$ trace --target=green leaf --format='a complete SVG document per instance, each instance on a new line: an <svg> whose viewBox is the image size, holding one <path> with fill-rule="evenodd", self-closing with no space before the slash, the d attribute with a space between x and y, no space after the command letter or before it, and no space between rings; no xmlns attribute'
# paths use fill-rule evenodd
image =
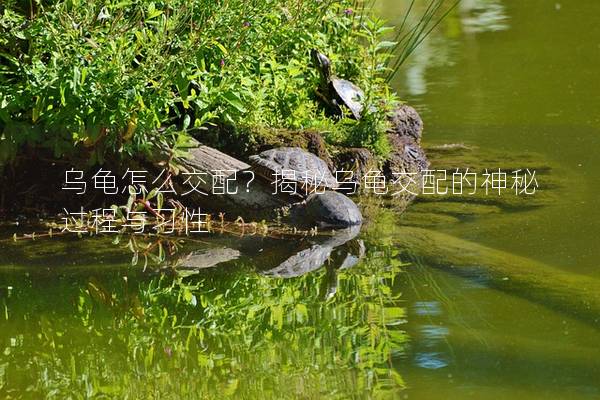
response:
<svg viewBox="0 0 600 400"><path fill-rule="evenodd" d="M186 114L183 121L183 130L187 130L190 125L191 119L190 115L188 114Z"/></svg>
<svg viewBox="0 0 600 400"><path fill-rule="evenodd" d="M222 95L226 102L228 103L241 113L245 113L246 112L246 108L245 108L241 99L238 94L230 91L228 91Z"/></svg>
<svg viewBox="0 0 600 400"><path fill-rule="evenodd" d="M375 48L375 51L378 51L383 49L390 48L394 47L397 43L398 42L388 41L382 41L378 43Z"/></svg>
<svg viewBox="0 0 600 400"><path fill-rule="evenodd" d="M213 41L213 45L214 43L220 50L223 54L223 55L227 55L228 53L227 49L219 42L217 41Z"/></svg>

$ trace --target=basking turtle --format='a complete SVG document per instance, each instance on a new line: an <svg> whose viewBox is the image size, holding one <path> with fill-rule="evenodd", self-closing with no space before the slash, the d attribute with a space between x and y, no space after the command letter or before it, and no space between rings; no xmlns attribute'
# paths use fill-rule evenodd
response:
<svg viewBox="0 0 600 400"><path fill-rule="evenodd" d="M313 49L311 52L311 56L321 75L321 87L318 94L333 110L338 115L344 115L342 106L347 107L355 119L360 119L363 109L363 103L365 96L363 91L353 83L347 80L341 79L333 75L331 71L331 62L325 55Z"/></svg>
<svg viewBox="0 0 600 400"><path fill-rule="evenodd" d="M304 197L313 190L322 189L335 189L339 186L336 179L332 174L324 161L316 156L298 147L282 147L264 151L257 155L253 155L249 159L256 173L263 178L271 182L278 182L283 184L283 179L286 182L295 183L297 188L295 193L289 193Z"/></svg>
<svg viewBox="0 0 600 400"><path fill-rule="evenodd" d="M310 195L303 206L292 210L292 216L296 219L298 224L303 225L318 226L322 228L336 228L361 225L363 221L362 215L357 205L349 198L341 193L328 191L328 192Z"/></svg>

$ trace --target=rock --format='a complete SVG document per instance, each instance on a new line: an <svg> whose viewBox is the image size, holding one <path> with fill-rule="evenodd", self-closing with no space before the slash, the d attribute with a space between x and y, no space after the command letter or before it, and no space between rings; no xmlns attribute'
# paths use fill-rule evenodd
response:
<svg viewBox="0 0 600 400"><path fill-rule="evenodd" d="M388 118L391 124L391 127L389 133L397 135L402 137L406 136L411 137L418 143L420 143L423 130L423 122L419 114L413 107L406 105L402 105L396 109Z"/></svg>
<svg viewBox="0 0 600 400"><path fill-rule="evenodd" d="M373 155L368 149L362 148L351 148L340 151L335 157L335 164L338 171L352 171L352 176L345 177L339 176L338 178L340 181L344 178L349 178L349 181L360 183L366 174L371 170L378 170L378 165L377 161Z"/></svg>
<svg viewBox="0 0 600 400"><path fill-rule="evenodd" d="M387 179L398 182L399 181L401 186L409 188L403 197L402 202L410 202L414 196L412 193L419 193L420 189L423 171L429 168L430 164L425 153L420 144L423 130L423 123L418 113L413 107L406 105L402 105L395 110L389 117L391 127L387 134L388 141L393 149L388 159L383 166L383 172Z"/></svg>
<svg viewBox="0 0 600 400"><path fill-rule="evenodd" d="M295 209L295 219L300 223L304 225L318 226L326 228L338 228L354 226L362 224L363 218L358 206L348 197L338 192L328 191L324 193L310 195L306 200L306 202Z"/></svg>
<svg viewBox="0 0 600 400"><path fill-rule="evenodd" d="M384 164L382 171L388 181L394 185L394 193L393 198L396 209L403 212L406 208L422 190L423 171L429 168L429 162L424 151L412 136L399 136L395 134L388 134L388 139L394 150Z"/></svg>
<svg viewBox="0 0 600 400"><path fill-rule="evenodd" d="M327 165L330 171L333 172L335 168L332 160L327 149L325 141L319 133L314 131L305 131L304 134L307 140L306 149L311 153L315 155L324 161Z"/></svg>
<svg viewBox="0 0 600 400"><path fill-rule="evenodd" d="M388 140L392 146L393 150L388 159L384 165L384 173L389 179L393 179L398 173L402 173L418 175L424 170L428 169L430 164L424 151L420 145L410 136L399 136L392 134L388 134Z"/></svg>

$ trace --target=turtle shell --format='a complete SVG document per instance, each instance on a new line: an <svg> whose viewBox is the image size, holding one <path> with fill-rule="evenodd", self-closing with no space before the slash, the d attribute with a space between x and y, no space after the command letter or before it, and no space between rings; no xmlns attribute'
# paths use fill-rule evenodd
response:
<svg viewBox="0 0 600 400"><path fill-rule="evenodd" d="M338 182L332 174L323 160L312 154L300 148L294 147L284 147L267 150L249 158L252 165L259 175L272 182L278 177L297 182L306 189L311 190L319 188L334 189L338 188ZM289 172L293 171L293 175Z"/></svg>
<svg viewBox="0 0 600 400"><path fill-rule="evenodd" d="M356 119L360 119L363 109L364 93L361 89L351 82L343 79L333 78L331 81L331 86L344 105L348 107Z"/></svg>

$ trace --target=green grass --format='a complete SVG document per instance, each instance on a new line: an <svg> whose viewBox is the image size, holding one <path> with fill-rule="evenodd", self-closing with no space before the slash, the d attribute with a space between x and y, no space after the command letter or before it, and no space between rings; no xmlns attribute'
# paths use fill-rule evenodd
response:
<svg viewBox="0 0 600 400"><path fill-rule="evenodd" d="M101 164L107 157L115 158L151 153L158 144L173 148L193 132L202 141L203 126L228 126L227 135L238 135L240 141L251 142L256 127L296 129L314 128L326 132L327 140L337 144L369 147L380 155L387 151L385 136L385 113L397 100L386 84L385 77L390 73L391 51L398 43L383 40L392 30L370 14L370 4L358 0L324 1L294 0L190 0L158 1L126 0L39 0L23 1L9 0L0 5L0 166L11 161L26 148L43 149L55 157ZM335 121L327 117L315 94L319 74L311 64L309 53L315 47L332 58L335 74L355 82L366 91L368 105L375 109L361 121L347 120Z"/></svg>

